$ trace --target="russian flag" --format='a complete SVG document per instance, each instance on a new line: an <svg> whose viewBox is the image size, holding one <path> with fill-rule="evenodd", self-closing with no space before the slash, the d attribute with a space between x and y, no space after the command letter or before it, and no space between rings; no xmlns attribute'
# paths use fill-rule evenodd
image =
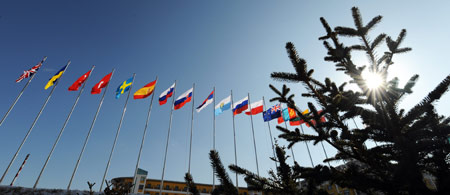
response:
<svg viewBox="0 0 450 195"><path fill-rule="evenodd" d="M214 91L212 91L209 96L205 99L201 105L196 108L196 111L199 112L208 105L212 103L213 101L214 95Z"/></svg>
<svg viewBox="0 0 450 195"><path fill-rule="evenodd" d="M263 112L263 101L261 100L256 102L255 102L250 105L251 110L247 112L245 112L245 114L250 115L255 115L260 113Z"/></svg>
<svg viewBox="0 0 450 195"><path fill-rule="evenodd" d="M248 103L249 103L248 100L248 96L240 100L235 103L234 102L233 109L233 115L236 115L241 113L245 111L249 111L248 108L249 108Z"/></svg>
<svg viewBox="0 0 450 195"><path fill-rule="evenodd" d="M182 108L186 103L190 102L193 94L193 88L190 89L184 93L175 100L174 107L175 110Z"/></svg>
<svg viewBox="0 0 450 195"><path fill-rule="evenodd" d="M162 93L161 94L159 98L159 104L162 105L166 103L168 98L170 98L173 94L175 86L175 82L173 85Z"/></svg>

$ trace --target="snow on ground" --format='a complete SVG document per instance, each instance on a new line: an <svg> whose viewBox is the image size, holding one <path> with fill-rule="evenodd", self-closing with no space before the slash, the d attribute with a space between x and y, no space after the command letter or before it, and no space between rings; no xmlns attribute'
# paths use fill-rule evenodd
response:
<svg viewBox="0 0 450 195"><path fill-rule="evenodd" d="M89 191L71 190L70 191L59 189L36 189L28 188L13 186L14 187L8 186L0 185L0 194L3 195L58 195L62 194L67 195L89 195ZM96 192L93 194L97 195L104 194Z"/></svg>

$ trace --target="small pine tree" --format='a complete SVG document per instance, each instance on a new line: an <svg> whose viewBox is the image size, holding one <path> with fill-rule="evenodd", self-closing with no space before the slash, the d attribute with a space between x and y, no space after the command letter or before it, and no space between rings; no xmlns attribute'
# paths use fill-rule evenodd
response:
<svg viewBox="0 0 450 195"><path fill-rule="evenodd" d="M338 85L327 77L323 83L312 77L314 70L309 69L305 60L299 57L293 43L286 43L286 50L295 70L295 73L275 72L270 76L275 80L293 83L302 83L307 91L301 96L314 99L315 103L309 102L308 107L312 114L304 116L294 102L294 96L285 84L281 90L269 85L278 96L270 100L287 104L289 108L294 109L299 117L314 130L315 134L302 134L298 128L292 130L277 126L282 133L279 137L289 141L288 149L298 142L311 141L315 144L322 142L326 142L337 150L337 154L333 157L324 160L324 162L337 161L346 161L344 168L328 167L318 165L311 169L300 167L296 164L290 168L299 172L300 176L313 186L325 180L343 187L347 187L371 194L380 192L387 194L445 194L450 192L450 165L449 161L450 145L447 140L450 133L450 117L441 116L436 111L434 104L448 90L450 83L450 74L421 101L408 111L399 108L399 104L405 95L412 93L412 89L418 79L418 75L412 76L405 86L399 88L399 78L388 79L389 68L394 64L393 59L394 55L409 52L412 48L400 46L406 35L404 28L395 40L385 34L378 34L374 40L369 39L369 33L381 20L382 16L377 16L364 26L359 9L353 6L352 11L355 28L339 27L332 29L324 18L319 18L327 34L319 38L323 43L328 52L324 60L335 64L337 71L342 71L350 77L350 83L356 84L360 90L355 91L346 89L346 82ZM271 173L271 179L261 178L246 170L233 165L233 170L245 176L248 184L269 193L282 186L286 192L295 194L288 184L293 181L284 181L285 177L275 177ZM364 51L368 58L368 67L355 64L351 54L355 51ZM372 88L364 76L365 71L378 76L382 82L378 87ZM340 36L360 39L361 44L347 46L339 40ZM361 118L364 128L350 128L347 123L355 118ZM376 54L376 48L385 42L388 50L380 58ZM424 181L424 175L431 175L433 187L428 187ZM365 147L368 141L379 143L376 147L371 148ZM267 185L267 181L279 183L278 188L271 185ZM281 171L282 175L290 172ZM326 120L320 120L323 116ZM301 193L301 189L295 191Z"/></svg>

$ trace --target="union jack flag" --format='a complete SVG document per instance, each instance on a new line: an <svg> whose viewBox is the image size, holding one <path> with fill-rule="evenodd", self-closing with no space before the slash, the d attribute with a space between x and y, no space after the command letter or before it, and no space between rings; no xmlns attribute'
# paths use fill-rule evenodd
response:
<svg viewBox="0 0 450 195"><path fill-rule="evenodd" d="M24 79L25 78L31 77L34 73L36 73L39 68L41 67L44 60L42 60L42 61L38 63L38 64L34 66L30 69L23 72L23 73L16 81L16 83L18 83Z"/></svg>
<svg viewBox="0 0 450 195"><path fill-rule="evenodd" d="M271 110L272 112L276 112L281 111L281 105L279 104L276 105L271 108Z"/></svg>

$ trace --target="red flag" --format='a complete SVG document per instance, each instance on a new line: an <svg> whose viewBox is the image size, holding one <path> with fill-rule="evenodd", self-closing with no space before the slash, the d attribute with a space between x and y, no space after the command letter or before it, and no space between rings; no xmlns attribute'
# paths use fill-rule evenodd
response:
<svg viewBox="0 0 450 195"><path fill-rule="evenodd" d="M110 73L104 77L92 88L91 93L92 94L97 94L101 93L101 89L107 86L109 82L112 75L112 73Z"/></svg>
<svg viewBox="0 0 450 195"><path fill-rule="evenodd" d="M278 122L277 120L278 124L280 124L284 122L283 116L279 117L278 118Z"/></svg>
<svg viewBox="0 0 450 195"><path fill-rule="evenodd" d="M42 61L28 70L23 72L23 73L16 81L16 83L18 83L24 79L25 78L31 77L34 73L36 73L38 69L43 65L41 64L45 61L44 60Z"/></svg>
<svg viewBox="0 0 450 195"><path fill-rule="evenodd" d="M70 91L77 91L82 84L86 81L89 76L91 72L92 71L89 71L83 75L74 82L68 89Z"/></svg>
<svg viewBox="0 0 450 195"><path fill-rule="evenodd" d="M326 122L326 120L324 116L322 116L321 118L320 116L320 121L321 123ZM314 120L310 120L310 121L314 127L315 125L316 127L317 122ZM307 122L306 125L307 127L311 127L310 126ZM323 111L321 110L319 110L318 113L319 114Z"/></svg>

